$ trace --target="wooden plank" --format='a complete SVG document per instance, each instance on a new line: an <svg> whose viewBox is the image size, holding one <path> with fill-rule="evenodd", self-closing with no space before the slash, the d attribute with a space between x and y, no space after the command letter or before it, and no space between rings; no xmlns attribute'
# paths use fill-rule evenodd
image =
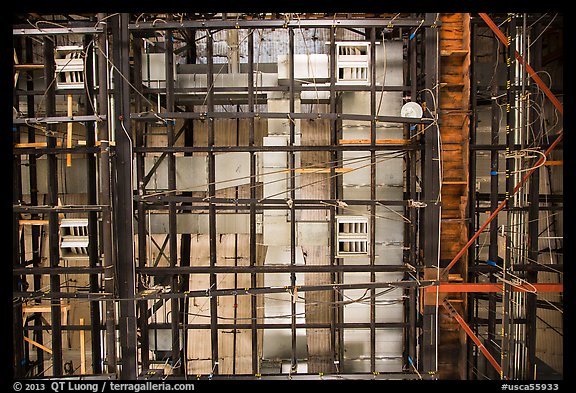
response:
<svg viewBox="0 0 576 393"><path fill-rule="evenodd" d="M444 49L442 50L441 51L441 56L443 57L460 58L464 58L467 54L468 56L469 51L464 49L455 49L447 50L449 49Z"/></svg>
<svg viewBox="0 0 576 393"><path fill-rule="evenodd" d="M379 145L384 145L405 144L410 143L410 140L402 139L376 139L376 144ZM370 139L340 139L339 142L340 145L357 144L369 144L371 143Z"/></svg>
<svg viewBox="0 0 576 393"><path fill-rule="evenodd" d="M560 161L547 161L543 164L546 166L562 166L563 164L563 160L558 160Z"/></svg>
<svg viewBox="0 0 576 393"><path fill-rule="evenodd" d="M24 335L24 340L37 347L41 349L50 354L52 354L52 350L49 348L29 338L25 336Z"/></svg>
<svg viewBox="0 0 576 393"><path fill-rule="evenodd" d="M25 71L29 70L42 69L44 68L44 64L14 64L13 66L14 70Z"/></svg>
<svg viewBox="0 0 576 393"><path fill-rule="evenodd" d="M20 143L14 144L13 148L46 148L47 146L47 142L28 142L26 143ZM61 146L61 142L57 140L56 146L59 147Z"/></svg>
<svg viewBox="0 0 576 393"><path fill-rule="evenodd" d="M36 220L26 219L22 219L18 221L20 226L27 225L35 225L37 226L48 225L48 220Z"/></svg>
<svg viewBox="0 0 576 393"><path fill-rule="evenodd" d="M86 374L86 362L85 343L85 332L84 330L80 330L80 374L82 375ZM84 324L84 318L80 318L79 321L79 325L83 326Z"/></svg>
<svg viewBox="0 0 576 393"><path fill-rule="evenodd" d="M71 149L72 145L72 134L73 124L74 123L70 122L67 125L67 142L66 147ZM73 116L73 98L71 94L70 93L67 97L67 114L68 118ZM66 154L66 166L71 168L72 164L72 157L70 153Z"/></svg>

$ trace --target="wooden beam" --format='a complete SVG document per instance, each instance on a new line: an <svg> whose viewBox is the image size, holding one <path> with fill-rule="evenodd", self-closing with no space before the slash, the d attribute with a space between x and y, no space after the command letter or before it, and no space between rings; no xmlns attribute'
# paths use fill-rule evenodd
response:
<svg viewBox="0 0 576 393"><path fill-rule="evenodd" d="M69 122L67 125L67 148L71 148L72 146L72 135L73 123ZM74 116L73 115L73 111L72 109L73 105L73 101L72 96L70 93L67 97L67 115L70 117ZM66 166L71 168L72 164L72 157L70 153L66 153Z"/></svg>
<svg viewBox="0 0 576 393"><path fill-rule="evenodd" d="M86 374L86 363L85 342L85 332L82 328L80 331L80 374L82 375ZM80 317L79 322L79 323L82 327L84 324L84 319Z"/></svg>
<svg viewBox="0 0 576 393"><path fill-rule="evenodd" d="M29 142L27 143L20 143L14 144L13 148L46 148L48 143L44 142ZM59 140L56 144L57 148L61 146L61 144Z"/></svg>
<svg viewBox="0 0 576 393"><path fill-rule="evenodd" d="M26 219L22 219L18 221L20 226L27 225L38 225L36 226L48 225L48 220L36 220Z"/></svg>
<svg viewBox="0 0 576 393"><path fill-rule="evenodd" d="M558 160L560 161L547 161L543 164L546 166L562 166L563 164L563 160Z"/></svg>
<svg viewBox="0 0 576 393"><path fill-rule="evenodd" d="M464 57L470 52L467 50L441 50L441 56L444 57Z"/></svg>
<svg viewBox="0 0 576 393"><path fill-rule="evenodd" d="M14 70L24 70L24 71L28 70L43 69L45 65L41 64L14 64L13 66Z"/></svg>
<svg viewBox="0 0 576 393"><path fill-rule="evenodd" d="M41 344L25 336L24 335L24 340L37 347L41 349L50 354L52 354L52 350Z"/></svg>
<svg viewBox="0 0 576 393"><path fill-rule="evenodd" d="M410 140L400 139L376 139L376 144L379 145L402 144L406 144L410 143ZM357 144L369 144L371 143L370 139L340 139L339 142L340 145Z"/></svg>
<svg viewBox="0 0 576 393"><path fill-rule="evenodd" d="M445 185L466 185L469 183L466 181L442 181L442 184Z"/></svg>

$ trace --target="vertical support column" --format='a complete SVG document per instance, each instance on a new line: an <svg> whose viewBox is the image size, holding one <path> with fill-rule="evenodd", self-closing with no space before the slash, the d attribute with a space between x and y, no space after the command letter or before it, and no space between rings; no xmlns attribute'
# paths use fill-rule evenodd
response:
<svg viewBox="0 0 576 393"><path fill-rule="evenodd" d="M371 161L370 170L370 197L371 201L370 208L370 266L373 267L375 263L375 257L376 249L375 244L376 218L376 158L375 154L376 140L376 39L376 28L372 27L370 30L370 110L371 117L370 126L370 157ZM370 366L372 374L376 371L375 367L376 339L375 322L376 318L375 295L375 288L370 288ZM375 272L371 268L370 275L370 283L375 282Z"/></svg>
<svg viewBox="0 0 576 393"><path fill-rule="evenodd" d="M512 88L512 84L514 80L514 69L512 65L515 61L514 51L515 51L516 18L513 16L508 19L509 22L507 32L508 45L506 53L507 77L506 132L507 154L514 149L514 134L513 130L516 126L514 112L512 108L516 93ZM503 287L502 303L503 307L502 320L501 365L501 379L507 379L510 374L510 367L509 363L510 353L510 328L511 320L510 316L511 308L511 285L504 282ZM508 209L513 206L513 202L509 198L513 191L515 185L513 181L510 177L510 173L514 166L513 160L506 160L506 206L509 223L511 211ZM502 274L504 280L508 280L507 266L511 263L512 250L511 235L506 236L506 254L504 260Z"/></svg>
<svg viewBox="0 0 576 393"><path fill-rule="evenodd" d="M428 279L436 279L439 259L440 213L440 203L435 202L439 200L439 165L440 153L438 145L439 131L437 125L431 125L424 135L425 143L423 174L424 181L423 192L427 205L424 209L424 261L428 274ZM438 368L437 359L437 318L438 306L436 302L436 295L433 302L425 302L424 307L423 330L423 372L437 372ZM438 75L439 71L438 58L439 53L438 42L438 32L437 28L427 27L425 31L425 87L431 91L426 92L429 97L438 87ZM435 20L435 14L426 14L426 20L431 23ZM434 111L438 111L439 103L437 99Z"/></svg>
<svg viewBox="0 0 576 393"><path fill-rule="evenodd" d="M173 45L173 34L171 30L166 30L165 35L166 99L166 108L167 112L174 112L175 108L174 95L174 68ZM171 307L172 356L172 373L176 375L180 375L182 370L180 358L179 301L177 297L170 299ZM177 248L177 227L176 202L172 201L169 204L169 234L169 255L170 267L176 267L178 255ZM168 155L168 190L176 190L176 157L172 151ZM172 119L167 119L167 141L169 147L173 147L175 143L174 129L175 121ZM177 274L173 274L171 281L171 290L174 294L179 291L179 278Z"/></svg>
<svg viewBox="0 0 576 393"><path fill-rule="evenodd" d="M217 259L216 238L216 215L215 206L212 200L215 196L215 161L214 152L210 151L208 154L208 180L209 184L208 188L209 206L210 267L216 266ZM208 147L214 147L214 119L209 115L214 111L213 94L214 75L213 66L213 38L210 31L207 29L207 66L208 70L207 81L207 96L208 128ZM210 297L211 337L212 373L219 374L218 328L217 304L217 297ZM216 273L210 273L210 290L217 290Z"/></svg>
<svg viewBox="0 0 576 393"><path fill-rule="evenodd" d="M101 352L100 321L101 321L100 312L99 301L90 301L91 346L92 368L92 373L97 374L102 373ZM88 250L90 267L97 267L100 263L99 259L98 240L98 223L97 212L88 212L88 229L89 241ZM97 185L96 158L94 152L87 154L87 183L88 205L97 205ZM88 101L94 102L93 82L93 61L92 52L87 52L85 60L86 75L85 84L86 97ZM87 122L85 126L86 132L86 145L93 148L95 144L95 124L92 122ZM90 274L89 281L90 292L95 293L99 291L99 279L97 274ZM84 36L84 48L88 48L92 36ZM90 114L92 108L87 104L86 109L87 115Z"/></svg>
<svg viewBox="0 0 576 393"><path fill-rule="evenodd" d="M109 119L108 106L108 87L107 42L107 22L102 22L107 16L103 13L98 13L98 19L103 30L98 39L98 83L99 87L98 96L98 115L104 117L97 123L98 137L100 144L99 175L100 179L100 203L103 207L102 216L102 236L103 244L102 251L104 271L104 291L110 294L115 294L115 272L113 260L112 219L112 204L110 190L111 181L110 162L110 150L108 126ZM114 301L105 301L105 321L106 326L105 337L105 346L106 350L105 359L108 373L115 374L117 370L116 365L116 352L115 305Z"/></svg>
<svg viewBox="0 0 576 393"><path fill-rule="evenodd" d="M12 307L13 333L13 374L13 378L22 378L25 374L25 367L26 356L24 352L24 336L22 306L22 299L18 299ZM22 266L20 259L25 250L21 249L20 242L20 224L19 226L20 213L12 212L12 258L13 268L18 268ZM12 193L12 201L13 205L18 205L22 204L21 155L15 154L12 161L12 168L14 189ZM12 291L19 291L23 290L23 275L12 275ZM13 128L12 134L13 138L13 144L20 143L20 133L17 128ZM13 105L17 108L19 107L18 100L14 89L13 100Z"/></svg>
<svg viewBox="0 0 576 393"><path fill-rule="evenodd" d="M256 236L256 155L254 151L250 151L250 238L249 243L250 253L249 251L250 259L249 263L251 267L256 266L257 253ZM251 298L251 330L252 374L259 374L258 343L257 316L257 298L254 294ZM248 31L248 112L254 113L254 39L253 37L255 30L250 28ZM249 129L249 146L253 148L255 141L255 126L254 117L250 116L248 121ZM251 272L251 288L257 287L257 280L256 273Z"/></svg>
<svg viewBox="0 0 576 393"><path fill-rule="evenodd" d="M532 174L530 180L529 187L528 234L528 258L529 264L533 266L537 264L538 260L539 214L539 196L540 172L538 168ZM526 319L528 322L526 328L526 342L527 352L526 375L527 379L536 379L535 373L536 359L536 346L537 328L536 324L537 314L537 294L527 293L526 306ZM534 69L541 69L542 57L542 40L536 40L530 47L530 52L531 64ZM526 273L526 281L534 283L538 281L538 270L530 271ZM532 31L532 36L539 37L542 29L541 24L537 23ZM533 125L533 135L539 135L541 130L540 122L536 121ZM538 116L534 108L528 102L527 107L530 107L530 117L528 124L532 124L531 118Z"/></svg>
<svg viewBox="0 0 576 393"><path fill-rule="evenodd" d="M469 127L469 132L470 138L469 142L470 146L476 145L476 134L478 119L476 110L477 104L477 79L475 70L476 56L475 52L476 48L476 40L477 24L470 22L470 55L471 59L470 66L470 101L471 117ZM476 151L470 148L469 171L468 196L467 206L468 212L467 216L468 222L468 233L475 233L475 203L477 195L475 179L476 179ZM467 307L467 318L476 334L478 333L478 325L475 318L478 315L473 312L477 306L478 299L474 293L467 294L469 307ZM467 379L473 379L477 377L477 373L472 369L477 368L476 362L477 358L473 352L474 348L471 342L467 340L467 356L468 360L467 375ZM476 247L468 251L468 266L472 266L477 264ZM467 279L468 282L476 282L476 277L469 273Z"/></svg>
<svg viewBox="0 0 576 393"><path fill-rule="evenodd" d="M38 205L37 168L37 156L31 153L28 157L29 171L30 199L30 203L33 207ZM31 241L32 263L33 267L39 267L41 263L41 227L34 225L31 228ZM33 58L32 39L29 37L25 37L25 48L26 64L33 64ZM36 371L38 375L44 371L44 351L39 347L37 347L36 355L37 369ZM27 117L35 117L34 95L31 94L27 96ZM27 91L34 91L34 84L33 71L29 71L26 84ZM41 287L41 274L35 274L33 280L33 290L38 291ZM44 343L42 330L34 330L34 341L42 345ZM34 127L28 125L28 142L33 144L36 140ZM34 313L34 327L39 329L42 325L42 313ZM40 215L33 213L31 219L39 219ZM36 299L35 303L40 304L42 299Z"/></svg>
<svg viewBox="0 0 576 393"><path fill-rule="evenodd" d="M416 366L417 329L416 331L417 308L416 297L417 293L415 288L410 288L409 293L409 346L408 354ZM416 267L418 262L417 257L417 209L411 207L408 211L408 215L410 222L408 236L410 250L409 251L409 261L412 266ZM416 184L416 175L417 149L410 149L407 153L407 163L408 199L417 199ZM417 94L417 40L409 40L410 84L411 101L416 102ZM413 139L419 127L415 126L414 129L408 125L410 139Z"/></svg>
<svg viewBox="0 0 576 393"><path fill-rule="evenodd" d="M117 256L118 293L120 300L119 326L122 363L121 378L126 379L136 379L138 368L137 359L136 310L134 298L135 294L135 274L133 233L132 149L130 110L130 87L127 80L130 74L129 56L130 38L128 27L129 21L129 13L122 13L116 17L112 19L114 46L114 62L115 66L114 83L116 160L116 175L117 205L115 209Z"/></svg>
<svg viewBox="0 0 576 393"><path fill-rule="evenodd" d="M289 111L292 116L295 110L295 95L294 72L294 32L292 28L288 28L289 40ZM297 372L296 337L296 306L295 299L292 299L291 306L291 372ZM294 266L296 261L296 222L295 206L292 202L290 209L290 243L291 265ZM294 151L289 151L290 191L290 200L295 201L295 155ZM295 123L291 118L289 124L290 130L289 145L293 146L295 142ZM296 280L296 274L292 271L290 274L291 289L295 292ZM297 295L293 291L293 296Z"/></svg>
<svg viewBox="0 0 576 393"><path fill-rule="evenodd" d="M149 356L148 300L142 300L137 303L138 309L138 322L140 333L140 359L143 371L148 369L150 361ZM146 267L147 263L147 249L146 204L140 200L137 204L138 219L137 223L138 227L138 263L139 267ZM142 39L134 33L132 43L134 63L134 85L140 93L142 90ZM138 153L136 156L136 170L138 194L141 197L146 194L144 181L145 171L145 153ZM136 146L145 147L144 126L143 122L135 122L135 130ZM143 111L142 100L140 94L135 94L135 112L139 113ZM145 290L145 286L141 279L138 279L138 292Z"/></svg>
<svg viewBox="0 0 576 393"><path fill-rule="evenodd" d="M51 298L51 307L52 341L53 376L62 376L62 352L61 317L61 300L57 298ZM47 37L44 40L44 77L48 87L46 93L46 117L55 116L56 112L55 91L55 84L51 83L54 78L55 71L54 60L54 45L52 40ZM51 267L58 267L59 263L59 229L58 214L54 211L49 211L48 216L49 222L48 226L49 234L49 258ZM58 206L58 166L56 154L47 154L48 174L48 206ZM50 149L56 147L56 137L50 132L54 130L54 125L47 124L46 128L48 132L47 145ZM60 292L60 276L56 274L50 276L50 292Z"/></svg>
<svg viewBox="0 0 576 393"><path fill-rule="evenodd" d="M185 379L187 379L188 367L188 332L185 327L189 321L188 309L189 301L188 297L184 297L181 301L180 309L181 319L181 323L183 327L182 348L182 366ZM183 267L189 267L191 263L191 233L182 233L181 238L180 265ZM190 46L186 52L186 63L191 64L196 63L196 58L195 29L187 29L189 39L186 44ZM194 121L191 119L184 119L184 146L193 146ZM182 280L180 290L186 293L190 288L190 273L180 275ZM194 112L194 105L185 105L185 112ZM183 192L183 196L192 196L192 192ZM193 152L186 152L183 156L192 156Z"/></svg>
<svg viewBox="0 0 576 393"><path fill-rule="evenodd" d="M336 32L336 27L330 27L330 34L329 60L330 68L330 94L329 111L333 114L337 112L335 82L336 84L336 46L335 42ZM338 302L338 292L334 290L332 293L332 302L334 302L334 306L331 317L330 339L333 356L333 362L335 366L340 363L339 351L337 345L337 332L336 325L338 316L341 312L341 307ZM336 219L337 209L334 205L330 205L330 265L333 266L337 265L336 252L338 246L336 242ZM335 169L338 165L338 155L337 150L331 150L330 155L330 199L335 201L338 197L338 184ZM330 122L330 142L333 147L337 146L338 142L337 120L333 118ZM331 281L334 285L338 283L338 273L331 271ZM338 372L338 367L333 367Z"/></svg>
<svg viewBox="0 0 576 393"><path fill-rule="evenodd" d="M490 154L490 170L490 213L492 214L498 207L498 194L499 182L498 178L499 158L499 150L493 149ZM488 342L487 349L493 356L497 356L496 337L496 312L497 304L496 293L488 293ZM498 216L497 216L490 222L489 233L489 260L497 264L498 256ZM499 145L499 124L500 108L496 100L492 98L491 109L492 118L491 123L491 145ZM486 365L486 374L492 378L498 378L493 367ZM498 81L496 80L492 89L492 97L498 97ZM492 272L489 275L491 283L496 283L496 278ZM498 45L495 40L496 46Z"/></svg>

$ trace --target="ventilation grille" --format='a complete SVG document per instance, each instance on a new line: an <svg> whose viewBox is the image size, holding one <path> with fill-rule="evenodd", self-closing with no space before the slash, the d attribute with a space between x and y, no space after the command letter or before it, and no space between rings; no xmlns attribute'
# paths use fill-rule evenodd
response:
<svg viewBox="0 0 576 393"><path fill-rule="evenodd" d="M88 219L62 219L60 223L60 236L61 240L60 244L61 256L64 258L84 258L88 257L88 246L89 242L88 231Z"/></svg>
<svg viewBox="0 0 576 393"><path fill-rule="evenodd" d="M56 77L57 88L62 89L84 89L84 71L83 46L62 46L56 48L55 53Z"/></svg>
<svg viewBox="0 0 576 393"><path fill-rule="evenodd" d="M339 42L337 45L337 83L342 84L367 84L370 82L369 77L369 50L370 44L363 42Z"/></svg>
<svg viewBox="0 0 576 393"><path fill-rule="evenodd" d="M364 255L368 255L368 218L361 216L337 216L337 256Z"/></svg>

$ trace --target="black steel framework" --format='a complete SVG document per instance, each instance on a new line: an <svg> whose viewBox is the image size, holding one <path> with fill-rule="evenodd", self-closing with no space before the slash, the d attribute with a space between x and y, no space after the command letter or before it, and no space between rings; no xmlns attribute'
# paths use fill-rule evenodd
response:
<svg viewBox="0 0 576 393"><path fill-rule="evenodd" d="M55 78L53 41L69 34L83 34L86 49L95 38L86 65L91 68L94 53L96 82L87 77L86 97L95 107L86 106L86 113L78 116L58 116L55 103L58 95L69 94L50 85L46 92L36 91L29 82L25 91L15 91L15 107L19 96L27 96L29 112L13 121L15 127L30 132L29 142L34 142L32 126L56 130L55 124L77 122L86 126L86 146L57 147L56 138L48 132L47 147L14 147L14 179L21 179L21 157L29 155L31 203L27 204L17 192L13 200L13 229L18 234L19 218L30 213L32 219L48 216L49 256L50 266L40 266L35 253L33 266L23 266L19 256L25 251L17 238L14 242L14 296L21 300L14 309L14 321L22 317L22 303L30 299L52 301L51 326L34 325L15 331L14 376L23 376L24 343L21 332L33 331L37 342L42 343L42 331L52 332L53 375L63 375L62 331L91 330L92 336L92 373L107 373L133 380L154 361L149 356L149 330L171 330L170 356L174 377L187 378L187 345L180 333L188 329L210 329L212 375L220 374L218 331L224 329L250 329L252 339L251 358L252 376L261 378L258 334L265 329L291 329L291 369L296 369L296 328L329 327L334 366L332 373L340 373L343 356L343 330L362 327L370 332L370 373L378 378L417 378L414 369L425 371L424 378L434 378L436 363L436 307L425 304L423 316L419 314L419 286L433 284L423 279L424 268L435 268L438 262L439 176L438 128L431 120L376 115L376 90L403 92L406 100L430 102L422 88L436 91L439 53L437 14L372 18L279 20L257 19L187 20L159 23L138 21L137 16L124 13L115 15L97 14L89 24L70 22L63 28L36 29L14 25L15 48L23 36L30 47L30 35L44 36L44 77L47 82ZM330 198L326 200L296 200L296 153L305 151L327 151L333 163L340 161L344 151L367 151L370 155L370 200L347 200L347 204L370 207L370 265L341 265L335 251L335 216L342 210L334 205L339 202L341 182L333 164L330 168ZM290 288L300 291L330 291L334 303L343 301L340 289L357 288L370 290L370 323L343 322L341 307L335 309L328 323L297 323L294 302L290 324L265 324L257 312L257 296L250 296L251 323L220 323L218 313L218 296L277 293L287 290L258 286L258 273L290 272ZM310 88L301 88L294 79L294 29L323 28L330 32L329 53L331 58L328 113L295 112L296 93ZM168 163L168 191L176 191L176 154L207 153L209 183L205 199L181 192L150 196L145 186L160 163L146 174L144 156L159 152ZM289 86L254 90L254 31L277 28L288 29ZM214 88L213 35L217 29L246 29L248 33L248 88ZM296 266L296 211L307 209L325 209L330 215L330 266ZM365 28L371 66L369 86L336 86L336 31L348 28ZM258 266L256 216L267 209L288 209L290 218L290 266ZM411 224L405 226L406 251L403 267L375 264L376 214L377 205L402 206ZM218 212L249 212L249 266L217 266L216 219ZM174 87L173 69L174 37L188 33L187 46L195 47L196 32L206 32L206 71L208 88L185 90ZM89 267L60 267L58 214L85 213L89 219ZM215 154L221 152L248 152L250 156L250 198L217 198ZM256 175L257 152L287 152L291 205L283 199L258 199ZM59 207L57 158L70 153L87 155L88 204ZM405 86L379 86L376 80L376 44L378 38L393 34L403 40L407 67ZM210 258L208 267L190 266L190 238L183 235L180 253L177 246L177 219L180 212L199 210L208 215ZM377 152L401 151L405 158L405 198L401 200L377 200L376 195ZM157 89L142 86L142 37L154 31L164 34L166 87ZM404 373L376 372L376 329L404 328ZM168 210L168 233L169 267L158 268L147 256L149 241L146 217L150 210ZM376 323L376 288L401 287L406 295L404 323ZM295 144L295 121L299 119L328 119L332 140L326 146L300 146ZM290 119L289 146L259 146L256 140L255 121L259 119ZM219 119L247 119L249 137L247 146L215 146L215 121ZM90 326L60 324L62 300L90 299ZM342 120L370 121L370 143L366 145L338 145ZM370 91L370 115L341 114L339 93L343 91ZM403 123L408 144L382 145L376 143L376 122ZM288 113L261 112L255 100L259 93L276 90L289 93ZM210 324L190 324L186 312L187 299L206 296L210 299ZM216 92L247 92L247 111L219 112ZM45 154L48 161L48 200L41 205L36 197L35 160ZM70 293L60 290L60 276L64 274L89 274L90 293ZM218 288L217 273L250 273L251 288L241 289ZM149 323L149 299L170 299L170 323ZM296 286L296 272L331 272L332 286ZM159 120L165 123L167 146L148 145L148 125ZM193 91L205 93L205 110L176 105L176 97ZM170 292L147 294L144 277L169 277ZM196 119L208 121L207 146L194 146L192 122ZM194 274L209 274L211 287L204 291L189 291L188 278ZM342 284L343 272L370 272L370 283ZM395 283L376 282L376 272L405 272L405 280ZM34 112L34 96L46 94L44 118ZM50 276L50 292L40 292L39 280L41 276ZM165 110L154 111L151 99L161 94ZM21 285L27 275L34 275L34 289L29 292ZM416 200L428 202L422 213L407 202ZM32 250L37 250L40 233L37 227L32 233ZM38 349L37 374L42 373L46 362ZM184 129L176 130L177 119L184 119ZM424 127L428 128L422 139L414 136ZM175 143L184 132L184 147ZM422 178L422 192L417 192L416 183ZM136 177L136 190L132 185L133 172ZM418 160L424 160L425 175ZM133 219L139 231L135 235Z"/></svg>
<svg viewBox="0 0 576 393"><path fill-rule="evenodd" d="M494 36L492 47L494 57L498 49L503 54L495 64L493 84L488 86L488 80L478 80L473 69L471 83L471 106L474 117L470 127L470 179L490 178L490 192L481 192L474 181L470 181L468 210L469 220L469 233L475 233L481 225L483 219L497 208L502 201L507 200L506 213L521 212L527 217L526 231L527 255L523 263L510 263L509 258L514 246L510 241L510 235L506 236L506 254L502 259L502 253L499 249L499 231L505 226L506 233L511 232L504 215L491 221L485 240L478 238L469 253L468 282L478 282L487 276L490 282L501 282L495 275L504 272L504 278L509 278L508 272L513 272L531 283L537 282L539 272L563 273L562 254L556 254L555 262L545 263L538 262L541 252L539 245L541 212L563 212L563 195L542 190L540 178L544 172L550 175L550 167L543 167L541 173L537 170L532 174L526 187L527 206L514 206L510 197L515 185L511 179L512 167L510 158L503 164L501 155L505 151L506 157L529 146L538 147L543 151L549 147L548 139L537 137L543 133L540 122L535 120L542 113L536 113L530 104L528 122L533 128L525 145L514 142L513 134L520 127L513 114L519 109L514 98L521 93L537 97L541 92L535 83L524 75L520 79L521 83L515 83L515 65L518 61L514 54L517 37L517 27L524 33L537 38L543 31L543 27L552 22L547 14L508 14L500 18L493 18L494 22L501 24L510 43L509 48L503 48ZM472 293L468 294L469 308L469 321L475 332L484 338L484 345L502 365L502 375L498 375L494 369L484 361L478 351L469 351L468 376L472 379L514 377L514 373L525 373L524 379L535 379L537 323L539 319L550 328L555 329L537 315L537 308L560 310L562 305L552 305L550 301L538 299L536 294L527 294L524 306L525 317L521 318L511 312L511 285L504 283L505 289L502 293ZM511 368L509 356L513 356L515 342L520 341L511 330L514 325L525 325L526 335L522 340L526 349L526 359L520 370ZM481 46L480 41L484 33L492 34L482 19L472 17L471 22L471 56L479 56ZM488 108L490 113L490 144L477 143L479 108ZM542 38L530 45L529 64L536 70L542 70ZM489 173L481 172L478 168L478 151L489 152ZM488 253L481 256L482 243L488 248ZM489 88L490 100L484 97ZM563 146L557 146L561 157ZM498 104L498 97L502 97L503 104ZM502 270L503 259L507 260L504 264L506 271ZM502 140L501 134L504 130L506 139ZM503 114L499 105L504 105ZM505 80L504 86L498 81ZM522 66L520 72L526 74ZM487 310L487 317L482 316ZM502 186L505 181L504 193Z"/></svg>

